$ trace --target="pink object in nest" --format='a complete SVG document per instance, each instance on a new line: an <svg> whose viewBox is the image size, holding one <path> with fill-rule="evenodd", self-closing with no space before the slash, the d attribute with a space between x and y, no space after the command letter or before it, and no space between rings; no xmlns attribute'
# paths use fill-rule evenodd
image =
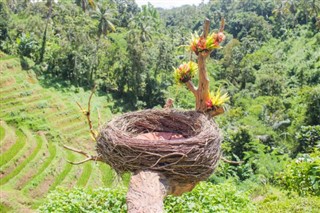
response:
<svg viewBox="0 0 320 213"><path fill-rule="evenodd" d="M147 133L141 134L135 137L135 139L152 140L176 140L185 138L183 136L183 135L175 133L165 132L149 132L151 133Z"/></svg>

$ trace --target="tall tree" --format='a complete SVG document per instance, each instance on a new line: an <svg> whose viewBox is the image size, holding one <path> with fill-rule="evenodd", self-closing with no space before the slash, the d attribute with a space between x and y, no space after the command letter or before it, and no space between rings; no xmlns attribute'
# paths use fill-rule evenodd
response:
<svg viewBox="0 0 320 213"><path fill-rule="evenodd" d="M96 45L96 49L94 55L95 60L90 69L90 79L89 77L90 83L93 79L94 73L99 63L98 54L100 43L101 35L106 36L108 32L116 30L114 25L113 23L115 12L116 11L112 8L107 6L108 5L97 4L97 5L94 11L91 11L91 14L90 14L93 19L98 20L97 36Z"/></svg>
<svg viewBox="0 0 320 213"><path fill-rule="evenodd" d="M52 15L52 8L53 0L47 0L46 5L48 8L48 13L46 19L46 24L42 39L42 45L40 51L39 63L41 63L43 60L45 52L47 36L47 33L48 25Z"/></svg>

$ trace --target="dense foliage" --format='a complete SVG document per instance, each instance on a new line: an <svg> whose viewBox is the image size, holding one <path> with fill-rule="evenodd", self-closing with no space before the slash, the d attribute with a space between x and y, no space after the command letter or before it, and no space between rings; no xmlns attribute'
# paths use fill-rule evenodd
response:
<svg viewBox="0 0 320 213"><path fill-rule="evenodd" d="M191 40L191 33L201 32L204 18L208 17L211 21L211 28L217 28L222 16L226 19L225 41L220 45L224 48L213 50L207 63L212 89L230 93L231 98L226 113L216 119L224 134L223 155L231 160L244 162L240 165L220 164L216 172L208 181L214 184L224 184L227 179L232 179L235 185L246 181L255 183L265 203L257 208L267 209L271 212L281 212L281 208L302 211L311 209L297 209L293 206L288 207L290 198L283 194L277 198L263 191L265 186L269 184L282 190L287 190L296 196L300 203L306 203L302 196L319 196L320 166L319 158L320 134L320 2L313 0L293 0L287 1L275 0L212 0L208 3L197 6L185 6L168 10L154 8L151 4L139 8L133 0L59 1L59 3L49 0L45 2L31 3L27 1L0 0L0 50L8 54L20 56L22 68L33 70L44 85L62 85L66 88L79 88L90 89L95 83L101 95L109 94L106 100L113 101L111 111L117 112L162 106L167 98L173 98L176 108L194 109L194 97L183 86L174 84L174 67L194 57L183 47ZM248 203L248 198L255 192L247 190L243 195L231 186L206 184L201 185L192 193L180 198L168 198L166 204L168 211L178 212L207 211L211 208L229 212L239 207L239 211L248 212L253 205ZM99 191L87 194L79 190L74 192L58 191L42 209L49 212L51 207L63 212L60 204L69 201L73 204L69 208L92 208L85 203L97 196L105 202L110 191L102 196ZM123 191L119 191L112 196L115 203L104 203L105 208L117 208L120 212L125 210ZM312 197L310 205L319 206L319 200ZM54 203L60 193L62 200L59 205ZM275 209L269 202L277 202L279 209ZM74 200L68 198L69 194L78 197ZM221 197L215 190L219 190L223 186ZM282 195L286 200L279 199Z"/></svg>
<svg viewBox="0 0 320 213"><path fill-rule="evenodd" d="M254 209L254 205L250 201L248 194L237 190L236 186L229 183L219 185L215 185L208 183L200 183L193 192L186 194L181 197L176 197L170 196L166 199L165 204L166 212L245 212L249 212ZM71 191L60 189L49 195L46 202L38 209L42 212L126 212L125 197L125 189L101 189L95 190L90 193L85 192L83 189L78 189Z"/></svg>

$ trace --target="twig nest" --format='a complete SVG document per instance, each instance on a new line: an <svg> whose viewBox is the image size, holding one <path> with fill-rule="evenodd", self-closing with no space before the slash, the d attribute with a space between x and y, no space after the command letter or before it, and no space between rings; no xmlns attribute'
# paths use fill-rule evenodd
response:
<svg viewBox="0 0 320 213"><path fill-rule="evenodd" d="M171 181L175 181L181 183L195 183L209 177L214 170L220 157L220 146L222 138L218 128L213 119L208 117L204 114L194 111L180 111L168 109L153 109L127 113L115 118L100 129L99 136L97 142L97 151L104 161L115 169L119 173L130 171L135 172L142 170L150 170L159 172Z"/></svg>

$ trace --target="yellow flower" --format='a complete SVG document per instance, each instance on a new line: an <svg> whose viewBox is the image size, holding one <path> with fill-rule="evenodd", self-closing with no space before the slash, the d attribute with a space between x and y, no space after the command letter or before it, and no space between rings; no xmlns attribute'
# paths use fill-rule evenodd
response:
<svg viewBox="0 0 320 213"><path fill-rule="evenodd" d="M185 83L189 81L197 73L198 69L198 65L195 63L191 61L190 62L181 64L177 69L176 68L174 74L175 80L179 83Z"/></svg>
<svg viewBox="0 0 320 213"><path fill-rule="evenodd" d="M219 107L221 106L228 101L229 101L230 97L229 98L228 93L226 93L222 95L221 94L220 87L216 92L212 92L210 95L209 99L206 103L206 104L209 110L210 109L211 109L215 107Z"/></svg>

